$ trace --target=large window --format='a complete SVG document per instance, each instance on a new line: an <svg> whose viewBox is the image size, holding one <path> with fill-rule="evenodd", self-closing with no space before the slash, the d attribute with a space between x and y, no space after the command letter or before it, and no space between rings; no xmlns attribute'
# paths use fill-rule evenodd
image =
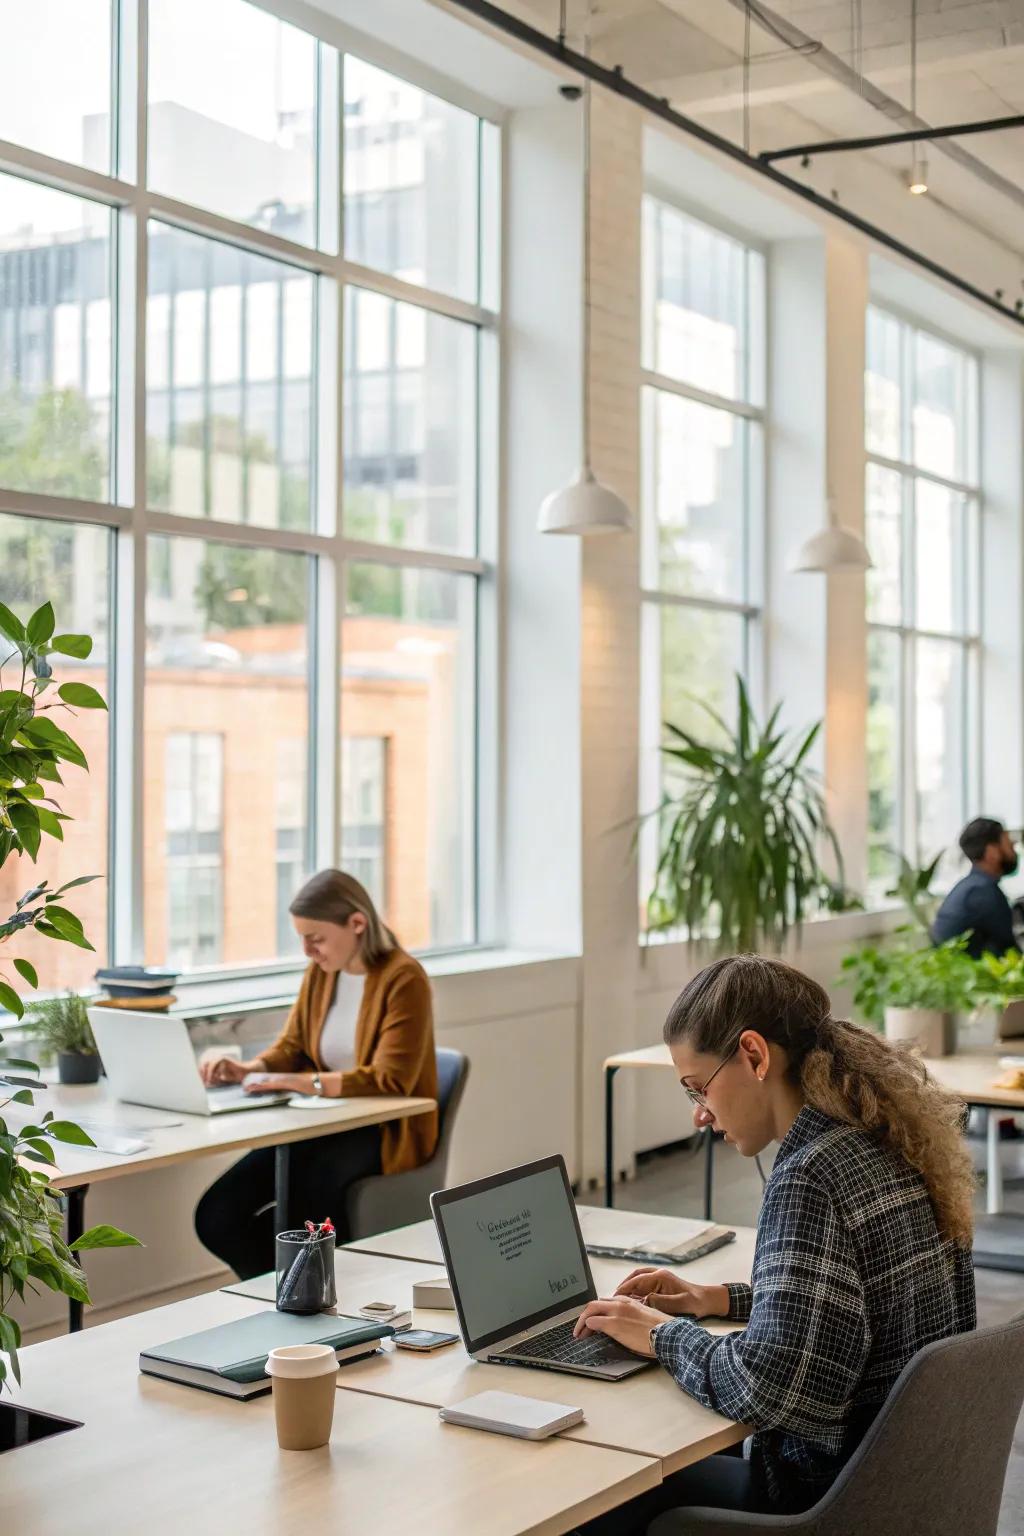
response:
<svg viewBox="0 0 1024 1536"><path fill-rule="evenodd" d="M653 810L669 790L659 749L665 720L708 738L719 731L706 706L728 723L735 709L735 674L749 676L760 606L758 550L762 523L764 379L764 261L760 253L653 196L644 201L643 249L642 468L642 581L641 811ZM640 859L641 897L649 895L656 855L657 827L647 821Z"/></svg>
<svg viewBox="0 0 1024 1536"><path fill-rule="evenodd" d="M868 766L869 788L869 880L877 890L892 876L895 850L919 864L946 850L952 873L956 838L963 823L977 811L979 675L979 563L978 368L973 355L882 310L868 311L866 391L867 475L867 538L874 565L868 577L869 660Z"/></svg>
<svg viewBox="0 0 1024 1536"><path fill-rule="evenodd" d="M149 0L146 57L139 54L134 6L99 0L46 0L11 10L0 67L0 138L10 142L0 183L0 599L20 612L52 599L62 628L91 633L97 644L85 669L110 697L111 714L76 721L93 771L66 786L75 825L39 874L104 874L77 902L100 959L236 969L299 957L287 904L312 869L338 863L365 881L404 943L422 949L474 944L477 934L477 656L480 586L493 576L481 557L480 520L494 515L482 488L480 422L495 420L496 297L486 285L500 267L493 187L498 130L461 105L337 49L247 0ZM36 946L42 986L87 985L97 959L70 946ZM22 870L5 871L10 895L25 883Z"/></svg>

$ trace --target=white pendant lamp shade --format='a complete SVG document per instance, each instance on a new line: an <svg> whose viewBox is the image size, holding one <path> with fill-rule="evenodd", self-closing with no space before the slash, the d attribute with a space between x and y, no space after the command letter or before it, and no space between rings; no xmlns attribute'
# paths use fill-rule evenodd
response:
<svg viewBox="0 0 1024 1536"><path fill-rule="evenodd" d="M865 542L856 534L838 525L830 502L828 526L805 541L790 559L789 568L790 572L803 572L833 574L864 572L873 567Z"/></svg>
<svg viewBox="0 0 1024 1536"><path fill-rule="evenodd" d="M630 510L617 494L596 480L591 469L583 468L571 484L548 495L541 505L538 520L538 531L543 533L585 536L629 531L631 524Z"/></svg>
<svg viewBox="0 0 1024 1536"><path fill-rule="evenodd" d="M539 533L587 536L628 532L633 524L629 508L618 495L595 478L590 461L590 325L591 303L590 236L590 116L591 86L588 80L583 89L583 218L582 411L582 467L573 483L548 495L541 504L537 525Z"/></svg>

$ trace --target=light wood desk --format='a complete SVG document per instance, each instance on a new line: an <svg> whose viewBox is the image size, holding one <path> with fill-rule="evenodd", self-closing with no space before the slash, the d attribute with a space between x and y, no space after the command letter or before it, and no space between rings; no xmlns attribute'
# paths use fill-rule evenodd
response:
<svg viewBox="0 0 1024 1536"><path fill-rule="evenodd" d="M610 1214L606 1208L578 1204L577 1208L585 1241L605 1241L625 1246L670 1231L676 1218L616 1208ZM423 1263L443 1264L443 1257L433 1220L427 1220L351 1242L347 1249ZM685 1274L697 1283L720 1283L717 1267L720 1262L726 1264L729 1279L747 1279L752 1267L754 1228L736 1227L736 1242L685 1267Z"/></svg>
<svg viewBox="0 0 1024 1536"><path fill-rule="evenodd" d="M438 1277L439 1266L373 1254L342 1247L335 1254L337 1309L341 1314L354 1314L370 1300L388 1300L403 1310L413 1308L412 1287L416 1281ZM735 1242L684 1267L686 1278L697 1284L719 1284L749 1280L752 1266L754 1235L753 1229L740 1228ZM611 1295L635 1266L631 1262L594 1257L590 1262L598 1295ZM276 1296L276 1275L274 1271L224 1287L224 1293L273 1303ZM457 1314L452 1310L416 1309L413 1326L447 1332L458 1331ZM731 1332L732 1324L710 1324L712 1332Z"/></svg>
<svg viewBox="0 0 1024 1536"><path fill-rule="evenodd" d="M444 1425L429 1407L340 1390L330 1445L312 1452L283 1452L277 1447L270 1396L239 1402L138 1374L140 1349L262 1309L257 1302L217 1292L28 1348L21 1353L24 1382L15 1399L32 1407L82 1421L83 1427L13 1451L2 1458L4 1527L38 1534L55 1529L63 1509L77 1536L102 1536L145 1529L147 1536L214 1536L243 1530L247 1536L307 1536L321 1528L335 1536L517 1536L559 1536L659 1483L658 1460L559 1439L536 1444Z"/></svg>
<svg viewBox="0 0 1024 1536"><path fill-rule="evenodd" d="M986 1210L989 1221L979 1218L976 1223L974 1260L977 1266L1024 1272L1024 1220L1016 1213L1005 1213L999 1111L1024 1114L1024 1091L997 1087L995 1081L1005 1073L998 1063L1001 1056L1024 1055L1024 1041L1008 1040L986 1050L925 1059L925 1066L940 1085L962 1098L968 1106L982 1108L986 1113Z"/></svg>
<svg viewBox="0 0 1024 1536"><path fill-rule="evenodd" d="M365 1097L337 1100L329 1110L296 1110L286 1105L203 1116L164 1111L118 1101L105 1081L99 1084L80 1087L52 1084L38 1090L33 1109L41 1114L52 1108L56 1118L82 1119L146 1139L148 1147L128 1155L55 1143L57 1165L51 1172L51 1184L68 1194L67 1232L69 1241L82 1234L85 1224L85 1198L91 1183L142 1173L216 1153L244 1152L273 1145L276 1153L276 1194L280 1209L288 1215L288 1146L292 1143L425 1113L436 1107L433 1099ZM82 1304L72 1301L69 1305L70 1329L76 1332L82 1325ZM94 1141L101 1133L89 1126ZM283 1218L280 1230L289 1225Z"/></svg>
<svg viewBox="0 0 1024 1536"><path fill-rule="evenodd" d="M585 1409L586 1421L566 1432L567 1436L590 1444L658 1456L666 1475L741 1440L748 1431L698 1405L681 1391L664 1371L654 1367L622 1382L610 1383L546 1371L482 1365L471 1360L461 1343L426 1356L389 1347L380 1355L347 1368L340 1383L347 1389L438 1407L485 1390L494 1389L557 1401L577 1403ZM750 1280L755 1230L739 1227L735 1242L685 1266L680 1272L700 1285ZM591 1261L597 1292L609 1295L634 1266L631 1262L594 1257ZM671 1219L616 1210L625 1242ZM411 1295L412 1278L419 1278L425 1266L381 1256L379 1261L395 1265L390 1277L396 1290ZM456 1332L458 1328L454 1312L416 1309L414 1326ZM427 1222L382 1236L398 1245L424 1250ZM598 1216L606 1229L610 1214L601 1208L579 1208L584 1234ZM731 1332L735 1325L714 1323L710 1332Z"/></svg>

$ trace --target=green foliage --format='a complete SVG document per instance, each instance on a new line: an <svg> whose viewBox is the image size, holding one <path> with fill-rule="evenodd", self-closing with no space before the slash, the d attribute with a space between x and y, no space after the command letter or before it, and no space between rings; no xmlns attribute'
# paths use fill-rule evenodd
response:
<svg viewBox="0 0 1024 1536"><path fill-rule="evenodd" d="M1010 1004L1024 998L1024 952L1014 949L1000 956L989 952L983 953L975 963L975 974L973 990L973 1006L1002 1009Z"/></svg>
<svg viewBox="0 0 1024 1536"><path fill-rule="evenodd" d="M63 839L62 824L69 819L52 796L52 786L61 786L64 764L87 767L83 751L54 718L76 708L105 708L99 694L84 685L59 685L54 678L52 657L88 658L92 644L87 636L57 634L53 608L47 601L25 622L0 603L0 868L13 856L36 861L44 837ZM31 1108L40 1089L36 1064L0 1051L0 1355L7 1355L14 1377L20 1381L17 1353L21 1330L7 1311L12 1301L40 1285L86 1303L90 1300L85 1275L63 1238L62 1199L45 1172L25 1164L55 1165L53 1142L94 1145L83 1129L48 1112L36 1123L10 1127L2 1114L11 1103ZM43 877L17 900L14 912L0 923L0 945L15 944L29 932L91 950L80 920L61 899L95 877L81 876L54 890ZM77 1013L82 999L68 998L33 1005L38 1028L60 1050L73 1038L84 1046ZM82 1236L78 1249L134 1244L137 1240L112 1228L98 1227ZM24 1015L24 1004L0 965L0 1006L19 1017ZM10 966L32 987L38 983L35 967L22 957L11 957ZM3 456L5 418L0 410L0 464ZM0 1387L6 1379L9 1366L0 1358Z"/></svg>
<svg viewBox="0 0 1024 1536"><path fill-rule="evenodd" d="M107 474L103 455L97 443L92 408L77 390L49 388L37 395L24 394L15 385L0 393L0 484L24 491L97 500L105 498ZM53 592L54 587L47 583L41 589Z"/></svg>
<svg viewBox="0 0 1024 1536"><path fill-rule="evenodd" d="M897 876L894 886L886 892L887 897L902 901L914 923L926 933L930 932L940 899L931 892L931 886L945 851L940 851L930 863L919 867L914 865L901 853L894 849L893 853L897 861Z"/></svg>
<svg viewBox="0 0 1024 1536"><path fill-rule="evenodd" d="M662 753L679 775L679 797L667 796L659 812L660 852L654 888L648 900L648 925L656 931L685 925L691 939L714 938L721 952L750 951L761 945L780 949L788 931L819 905L819 892L829 883L818 859L822 844L832 849L842 887L842 863L818 776L806 763L820 729L820 723L794 737L777 726L781 706L776 705L763 728L756 721L743 680L738 676L737 730L732 731L717 713L703 705L714 727L714 742L706 742L668 721Z"/></svg>
<svg viewBox="0 0 1024 1536"><path fill-rule="evenodd" d="M59 1053L96 1054L96 1044L89 1024L86 1001L80 994L69 991L51 997L32 1001L27 1010L26 1019L33 1037L39 1040L51 1051Z"/></svg>
<svg viewBox="0 0 1024 1536"><path fill-rule="evenodd" d="M866 945L846 955L842 961L840 983L852 987L855 1016L858 1020L876 1027L882 1027L886 1007L915 1008L954 1012L975 1006L977 966L967 952L967 939L964 935L937 946L921 945L909 928L898 930L895 942L889 945Z"/></svg>
<svg viewBox="0 0 1024 1536"><path fill-rule="evenodd" d="M207 544L196 581L195 598L210 627L228 630L274 624L305 624L310 608L309 570L307 560L293 556L284 558L276 551L221 544Z"/></svg>

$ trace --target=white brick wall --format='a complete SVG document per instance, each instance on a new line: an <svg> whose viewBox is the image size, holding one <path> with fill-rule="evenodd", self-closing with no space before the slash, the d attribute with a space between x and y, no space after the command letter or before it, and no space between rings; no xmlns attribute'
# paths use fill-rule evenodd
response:
<svg viewBox="0 0 1024 1536"><path fill-rule="evenodd" d="M635 521L632 534L582 541L581 782L583 840L582 918L583 928L581 1091L581 1165L584 1176L598 1174L603 1162L602 1065L605 1056L634 1044L637 965L637 874L631 831L638 804L639 674L639 540ZM631 106L595 88L592 103L592 200L591 439L594 473L625 499L637 519L640 481L639 365L640 355L640 206L643 183L642 121ZM622 1146L632 1146L632 1128L622 1119Z"/></svg>

